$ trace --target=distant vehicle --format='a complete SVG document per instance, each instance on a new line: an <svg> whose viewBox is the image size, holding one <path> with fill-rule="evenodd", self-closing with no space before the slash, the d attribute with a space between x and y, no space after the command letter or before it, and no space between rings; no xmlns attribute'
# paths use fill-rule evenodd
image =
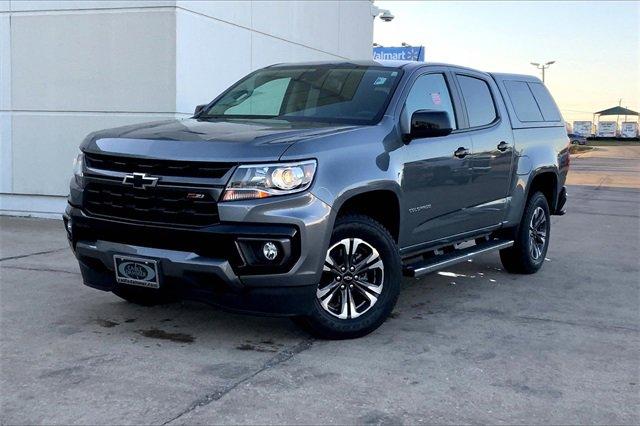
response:
<svg viewBox="0 0 640 426"><path fill-rule="evenodd" d="M621 137L626 139L629 138L638 138L639 133L638 128L638 123L636 122L622 122L621 126L620 135Z"/></svg>
<svg viewBox="0 0 640 426"><path fill-rule="evenodd" d="M572 133L578 135L586 137L592 136L595 132L595 130L592 121L574 121L572 128L568 133Z"/></svg>
<svg viewBox="0 0 640 426"><path fill-rule="evenodd" d="M613 121L599 121L597 127L597 132L596 136L603 138L614 138L618 136L618 127L617 122Z"/></svg>
<svg viewBox="0 0 640 426"><path fill-rule="evenodd" d="M414 62L280 64L253 72L209 104L197 107L192 118L135 125L91 133L82 144L71 181L69 203L64 218L69 240L79 262L84 284L113 293L136 304L150 305L178 298L191 298L248 313L292 316L305 328L324 338L353 338L372 332L390 315L398 298L403 274L414 278L496 249L507 272L533 274L543 266L549 242L552 215L563 215L567 198L565 182L569 166L569 138L557 106L540 80L530 76L486 73L462 67Z"/></svg>
<svg viewBox="0 0 640 426"><path fill-rule="evenodd" d="M573 133L569 133L568 136L572 145L586 145L587 141L586 137L578 134Z"/></svg>

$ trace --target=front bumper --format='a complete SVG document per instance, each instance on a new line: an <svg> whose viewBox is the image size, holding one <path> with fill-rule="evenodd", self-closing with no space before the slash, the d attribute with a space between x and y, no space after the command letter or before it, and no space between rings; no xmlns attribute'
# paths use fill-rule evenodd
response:
<svg viewBox="0 0 640 426"><path fill-rule="evenodd" d="M183 298L194 299L232 310L257 314L298 315L308 313L315 298L315 290L321 276L325 250L328 245L334 218L330 207L309 193L275 200L260 200L253 202L220 204L221 224L198 228L181 228L120 221L89 216L79 208L69 205L64 216L65 224L72 223L67 228L71 246L79 262L85 285L111 292L117 285L114 276L113 255L118 254L157 259L161 277L161 289ZM290 242L290 257L276 266L248 267L237 242L242 239L251 240L255 238Z"/></svg>

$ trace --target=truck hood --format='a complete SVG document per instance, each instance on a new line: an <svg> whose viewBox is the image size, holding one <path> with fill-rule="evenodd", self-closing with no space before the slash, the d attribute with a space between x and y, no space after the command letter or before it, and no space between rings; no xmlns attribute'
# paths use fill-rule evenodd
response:
<svg viewBox="0 0 640 426"><path fill-rule="evenodd" d="M326 136L350 130L357 126L322 123L298 122L289 122L278 120L209 120L183 119L152 122L104 130L92 133L82 143L81 150L85 152L139 157L144 158L196 161L250 162L276 161L294 143L301 140Z"/></svg>

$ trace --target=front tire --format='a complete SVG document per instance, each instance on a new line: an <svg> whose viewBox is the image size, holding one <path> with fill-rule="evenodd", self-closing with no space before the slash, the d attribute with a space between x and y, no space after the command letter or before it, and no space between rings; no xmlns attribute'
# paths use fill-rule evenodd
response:
<svg viewBox="0 0 640 426"><path fill-rule="evenodd" d="M316 337L330 339L344 339L361 337L377 329L386 319L393 309L398 298L401 282L401 261L396 243L386 228L372 218L361 215L344 215L337 220L326 256L322 277L316 292L316 297L311 313L304 317L297 318L296 322Z"/></svg>
<svg viewBox="0 0 640 426"><path fill-rule="evenodd" d="M532 274L538 271L544 262L549 243L550 229L550 211L546 197L540 192L535 192L528 200L519 226L515 234L514 246L500 251L501 262L507 271L512 273L527 274Z"/></svg>

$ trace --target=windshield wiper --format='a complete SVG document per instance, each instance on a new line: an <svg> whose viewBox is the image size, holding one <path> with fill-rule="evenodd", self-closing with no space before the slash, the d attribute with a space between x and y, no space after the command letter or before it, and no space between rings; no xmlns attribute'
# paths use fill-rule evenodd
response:
<svg viewBox="0 0 640 426"><path fill-rule="evenodd" d="M220 114L216 115L204 115L198 118L215 118L236 119L266 119L275 118L279 116L263 115L229 115Z"/></svg>

